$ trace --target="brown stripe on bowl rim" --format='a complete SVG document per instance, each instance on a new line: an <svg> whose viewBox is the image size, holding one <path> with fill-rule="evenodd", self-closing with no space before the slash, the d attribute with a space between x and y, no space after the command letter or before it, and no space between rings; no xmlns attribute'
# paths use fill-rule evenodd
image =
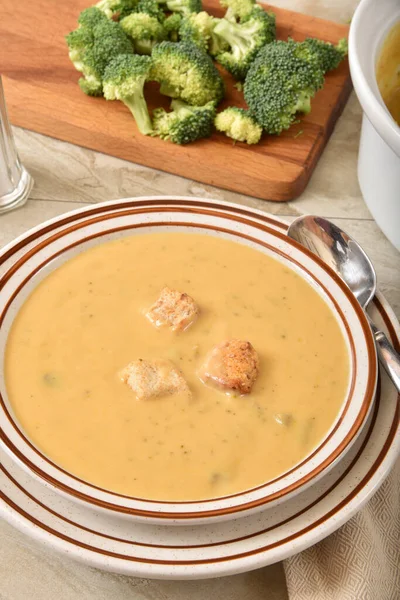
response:
<svg viewBox="0 0 400 600"><path fill-rule="evenodd" d="M186 212L219 217L240 222L282 239L295 247L319 265L332 278L345 294L358 316L367 344L369 360L369 368L366 392L361 409L351 429L340 445L319 465L312 471L295 482L272 494L236 506L190 512L162 512L122 506L85 494L59 481L35 465L20 452L0 428L0 438L14 455L38 476L59 489L84 501L113 511L145 517L178 520L206 518L237 513L264 505L291 493L321 476L327 467L340 456L343 451L355 438L364 422L373 401L377 369L375 346L370 328L362 308L342 280L315 255L280 232L267 226L272 224L286 230L287 226L267 216L233 206L219 205L207 202L184 200L165 200L129 201L97 206L62 218L27 236L0 256L0 265L30 242L60 226L78 222L46 238L29 250L12 265L0 279L0 284L4 284L29 258L55 240L90 224L125 216L158 212ZM31 272L15 290L0 316L0 328L10 305L27 282L50 261L74 247L94 238L124 230L158 226L188 226L208 230L214 230L245 239L282 256L312 278L330 299L341 319L349 339L353 361L355 356L354 343L346 320L335 299L320 281L299 262L269 244L245 234L212 225L178 222L141 223L118 227L86 237L58 251ZM64 470L45 456L28 440L12 418L0 394L0 402L9 421L18 434L38 456L52 467L85 486L122 499L168 506L202 504L239 497L263 488L285 477L308 462L327 442L336 430L348 409L354 385L356 374L353 370L349 394L335 427L316 449L300 463L280 476L259 486L227 496L206 500L171 502L151 500L118 494L101 488L85 481ZM85 218L89 215L94 218Z"/></svg>

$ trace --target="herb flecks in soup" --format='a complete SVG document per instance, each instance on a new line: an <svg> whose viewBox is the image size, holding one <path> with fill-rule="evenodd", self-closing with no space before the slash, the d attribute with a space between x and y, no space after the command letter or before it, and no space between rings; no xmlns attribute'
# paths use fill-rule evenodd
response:
<svg viewBox="0 0 400 600"><path fill-rule="evenodd" d="M383 99L394 120L400 125L400 21L390 31L385 41L379 57L376 70L377 82Z"/></svg>
<svg viewBox="0 0 400 600"><path fill-rule="evenodd" d="M297 464L322 440L334 423L346 395L349 376L347 347L336 319L325 301L307 282L282 263L251 247L212 236L172 232L130 236L86 250L57 268L36 287L19 312L10 331L5 358L5 371L8 396L17 418L32 442L57 464L78 477L109 490L138 497L165 500L203 499L238 492L273 479ZM226 340L249 340L258 354L260 371L248 395L228 395L200 380L199 373L209 351ZM180 393L139 401L130 387L120 380L121 369L140 358L149 361L169 361L182 375L193 397ZM171 331L169 327L156 327L144 316L165 286L188 293L200 310L197 320L183 331Z"/></svg>

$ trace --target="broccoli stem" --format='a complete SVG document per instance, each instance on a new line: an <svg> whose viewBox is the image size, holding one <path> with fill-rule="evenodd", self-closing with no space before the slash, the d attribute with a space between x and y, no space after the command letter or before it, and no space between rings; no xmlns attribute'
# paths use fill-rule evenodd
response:
<svg viewBox="0 0 400 600"><path fill-rule="evenodd" d="M311 109L311 104L310 95L304 92L303 91L300 95L294 108L295 112L301 112L305 114L306 114L310 113Z"/></svg>
<svg viewBox="0 0 400 600"><path fill-rule="evenodd" d="M151 55L152 50L155 44L156 43L152 40L148 39L143 39L139 40L135 40L134 43L135 49L137 53L145 55Z"/></svg>
<svg viewBox="0 0 400 600"><path fill-rule="evenodd" d="M135 120L139 130L143 135L149 135L153 130L151 120L148 111L146 102L144 97L143 92L138 93L134 96L121 98L121 100L130 110Z"/></svg>
<svg viewBox="0 0 400 600"><path fill-rule="evenodd" d="M234 51L238 51L242 54L246 53L250 44L248 39L244 38L241 30L240 25L234 22L230 22L224 19L221 19L214 29L214 33L224 39L231 47Z"/></svg>
<svg viewBox="0 0 400 600"><path fill-rule="evenodd" d="M102 96L102 82L98 80L92 76L84 77L79 79L78 83L82 91L86 94L90 96Z"/></svg>
<svg viewBox="0 0 400 600"><path fill-rule="evenodd" d="M168 9L173 12L179 12L182 8L182 1L180 0L166 0L167 6Z"/></svg>
<svg viewBox="0 0 400 600"><path fill-rule="evenodd" d="M232 7L228 7L226 12L224 16L224 19L228 21L233 23L237 23L236 17Z"/></svg>
<svg viewBox="0 0 400 600"><path fill-rule="evenodd" d="M178 94L176 88L168 84L168 82L164 81L163 81L160 86L160 94L168 96L174 98L178 97Z"/></svg>
<svg viewBox="0 0 400 600"><path fill-rule="evenodd" d="M181 100L177 99L173 99L171 103L171 109L175 112L176 112L178 116L182 118L189 115L193 114L193 112L186 103Z"/></svg>

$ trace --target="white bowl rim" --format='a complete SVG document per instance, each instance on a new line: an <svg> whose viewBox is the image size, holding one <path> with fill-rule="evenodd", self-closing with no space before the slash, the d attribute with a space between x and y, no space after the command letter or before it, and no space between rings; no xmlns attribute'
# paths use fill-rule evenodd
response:
<svg viewBox="0 0 400 600"><path fill-rule="evenodd" d="M232 212L238 212L256 220L253 224L260 220L265 224L269 222L267 213L235 204L201 198L173 196L152 197L128 198L120 201L116 200L81 208L46 222L21 236L5 247L0 253L0 260L17 246L21 245L28 238L34 234L42 232L54 224L61 226L64 219L70 220L72 216L83 222L87 213L96 212L100 210L115 212L128 204L136 205L140 202L151 202L160 207L177 204L181 206L186 202L185 206L192 205L206 205L214 209L221 210L222 215ZM67 489L68 496L72 492L78 499L96 504L97 506L147 518L166 519L177 519L181 522L193 521L207 517L213 517L222 514L231 514L253 508L253 503L236 506L231 509L223 508L216 510L177 513L173 512L162 513L158 510L137 510L127 509L123 506L102 502L92 497L86 498L81 494L75 494L72 488ZM377 375L377 366L374 342L365 316L349 290L337 276L323 263L307 250L285 236L285 241L292 245L310 258L316 263L336 281L351 301L356 309L368 341L373 350L369 357L369 378L373 372L373 378L370 382L369 409L372 405ZM28 465L30 471L41 477L62 491L65 486L40 472ZM161 505L204 505L208 502L216 500L212 500L185 502L157 502ZM219 499L223 501L234 496L242 496L253 490L244 490L246 491ZM257 509L261 509L268 501L264 499L256 503ZM130 498L122 495L106 491L110 497ZM311 477L306 485L310 485L317 477ZM154 501L142 499L142 503L150 504ZM26 468L26 462L22 456L18 462L23 462ZM99 488L91 484L86 484L95 490ZM318 475L323 475L327 471L323 469ZM59 472L63 470L52 463ZM300 484L300 489L304 489L305 483ZM10 447L6 444L6 449L10 454ZM11 449L11 455L19 454ZM279 499L288 495L279 494ZM304 462L308 461L313 455L312 453ZM338 456L330 463L333 465ZM73 479L77 478L69 474ZM363 423L367 417L366 413ZM361 423L358 428L361 430ZM352 445L348 444L347 449ZM276 220L272 222L276 225ZM299 486L295 486L298 491Z"/></svg>
<svg viewBox="0 0 400 600"><path fill-rule="evenodd" d="M383 102L382 98L377 96L375 92L371 89L360 63L358 48L358 41L359 37L363 36L363 20L367 11L370 9L371 5L379 5L375 0L361 0L356 10L352 19L349 34L349 61L352 79L354 87L361 105L368 118L373 126L380 135L389 145L396 154L400 157L400 128L396 123ZM400 19L400 4L399 6L398 19Z"/></svg>

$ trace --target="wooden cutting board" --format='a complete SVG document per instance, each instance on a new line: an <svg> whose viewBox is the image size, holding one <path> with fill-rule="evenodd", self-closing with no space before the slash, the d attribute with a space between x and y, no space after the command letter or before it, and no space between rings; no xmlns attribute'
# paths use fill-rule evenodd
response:
<svg viewBox="0 0 400 600"><path fill-rule="evenodd" d="M11 122L16 125L69 142L148 166L216 186L268 200L283 201L294 199L303 191L351 91L351 84L347 60L327 77L325 86L312 101L312 112L280 137L266 136L259 145L251 146L234 142L222 134L215 134L209 139L185 146L179 146L139 134L128 110L120 102L108 102L101 98L89 98L82 93L77 84L79 76L69 61L64 36L75 27L79 12L90 4L87 0L3 0L0 23L0 72L3 76L7 103ZM348 34L349 27L270 6L277 16L277 34L280 39L286 39L290 36L299 41L311 35L334 43ZM244 106L244 102L231 77L226 74L227 94L223 105L234 104ZM168 105L168 100L160 96L156 84L149 84L146 94L150 108ZM224 15L217 0L204 0L203 5L207 11L217 16Z"/></svg>

